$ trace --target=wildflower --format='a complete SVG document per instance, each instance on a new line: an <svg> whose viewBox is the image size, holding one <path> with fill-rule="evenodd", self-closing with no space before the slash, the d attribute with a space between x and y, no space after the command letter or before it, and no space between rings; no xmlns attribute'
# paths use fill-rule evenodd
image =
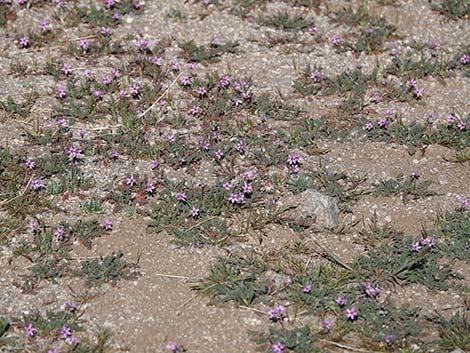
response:
<svg viewBox="0 0 470 353"><path fill-rule="evenodd" d="M90 43L88 39L81 39L79 42L79 46L81 47L83 51L87 51L89 48Z"/></svg>
<svg viewBox="0 0 470 353"><path fill-rule="evenodd" d="M72 73L72 69L70 64L65 63L62 65L61 72L66 75L70 75Z"/></svg>
<svg viewBox="0 0 470 353"><path fill-rule="evenodd" d="M34 221L30 221L28 224L28 228L31 233L35 233L39 231L39 225L38 223Z"/></svg>
<svg viewBox="0 0 470 353"><path fill-rule="evenodd" d="M33 179L31 182L30 186L31 190L36 191L38 191L46 187L42 180L38 179Z"/></svg>
<svg viewBox="0 0 470 353"><path fill-rule="evenodd" d="M243 99L248 101L250 100L252 96L251 92L247 91L243 91L245 92L242 92L242 95Z"/></svg>
<svg viewBox="0 0 470 353"><path fill-rule="evenodd" d="M238 152L242 154L245 152L245 142L242 138L237 144L235 147Z"/></svg>
<svg viewBox="0 0 470 353"><path fill-rule="evenodd" d="M349 320L354 321L356 318L357 320L358 314L356 310L355 307L351 307L350 309L346 309L346 315Z"/></svg>
<svg viewBox="0 0 470 353"><path fill-rule="evenodd" d="M323 328L325 332L329 332L331 330L331 326L332 322L331 319L324 319L323 322Z"/></svg>
<svg viewBox="0 0 470 353"><path fill-rule="evenodd" d="M69 301L65 302L65 309L70 311L72 312L76 310L77 309L77 305L75 303L71 302L67 302Z"/></svg>
<svg viewBox="0 0 470 353"><path fill-rule="evenodd" d="M436 241L435 237L432 237L428 238L421 238L420 242L421 246L426 246L430 249L435 247L436 243Z"/></svg>
<svg viewBox="0 0 470 353"><path fill-rule="evenodd" d="M207 89L204 87L202 86L198 88L197 91L198 95L201 97L207 94Z"/></svg>
<svg viewBox="0 0 470 353"><path fill-rule="evenodd" d="M345 304L345 298L341 296L340 296L336 298L335 301L340 307L344 306Z"/></svg>
<svg viewBox="0 0 470 353"><path fill-rule="evenodd" d="M101 30L101 35L105 36L106 37L110 35L111 33L111 31L109 27L103 27Z"/></svg>
<svg viewBox="0 0 470 353"><path fill-rule="evenodd" d="M40 25L40 30L43 32L45 32L49 30L49 21L46 19L42 19Z"/></svg>
<svg viewBox="0 0 470 353"><path fill-rule="evenodd" d="M115 21L119 21L120 19L120 14L117 12L115 12L112 17L113 20Z"/></svg>
<svg viewBox="0 0 470 353"><path fill-rule="evenodd" d="M35 161L29 158L24 162L24 163L27 168L31 170L35 168L36 166L36 165Z"/></svg>
<svg viewBox="0 0 470 353"><path fill-rule="evenodd" d="M190 86L192 82L192 79L190 75L183 75L180 80L181 84L184 86Z"/></svg>
<svg viewBox="0 0 470 353"><path fill-rule="evenodd" d="M108 86L109 85L112 83L113 77L112 77L108 75L104 77L103 77L102 81L104 85Z"/></svg>
<svg viewBox="0 0 470 353"><path fill-rule="evenodd" d="M380 119L377 124L380 128L386 128L388 124L388 120L386 119Z"/></svg>
<svg viewBox="0 0 470 353"><path fill-rule="evenodd" d="M467 126L465 122L464 121L460 121L457 125L457 128L461 131L465 131Z"/></svg>
<svg viewBox="0 0 470 353"><path fill-rule="evenodd" d="M35 333L36 333L36 329L34 328L32 323L30 323L23 327L23 329L27 337L34 337Z"/></svg>
<svg viewBox="0 0 470 353"><path fill-rule="evenodd" d="M175 142L175 135L171 134L167 136L167 140L170 144L174 144Z"/></svg>
<svg viewBox="0 0 470 353"><path fill-rule="evenodd" d="M198 142L201 149L205 151L208 151L210 147L210 142L209 144L208 140L203 137L201 137Z"/></svg>
<svg viewBox="0 0 470 353"><path fill-rule="evenodd" d="M315 34L317 31L316 27L314 25L310 25L307 29L307 32L311 35L315 35Z"/></svg>
<svg viewBox="0 0 470 353"><path fill-rule="evenodd" d="M162 58L158 56L154 56L151 60L152 64L156 65L157 66L161 66L163 64L163 60Z"/></svg>
<svg viewBox="0 0 470 353"><path fill-rule="evenodd" d="M141 8L141 4L139 0L134 0L134 1L133 5L136 10L139 10Z"/></svg>
<svg viewBox="0 0 470 353"><path fill-rule="evenodd" d="M273 308L268 312L269 318L270 320L275 321L281 320L284 316L285 312L285 307L281 305L278 306Z"/></svg>
<svg viewBox="0 0 470 353"><path fill-rule="evenodd" d="M65 1L63 0L55 0L55 3L57 8L61 8L64 4Z"/></svg>
<svg viewBox="0 0 470 353"><path fill-rule="evenodd" d="M76 345L80 343L80 341L77 337L73 336L71 336L68 340L72 345Z"/></svg>
<svg viewBox="0 0 470 353"><path fill-rule="evenodd" d="M158 168L159 167L159 163L157 159L153 159L150 164L152 170L154 170Z"/></svg>
<svg viewBox="0 0 470 353"><path fill-rule="evenodd" d="M95 99L96 100L101 100L103 97L103 95L101 91L99 90L97 90L93 92L93 96Z"/></svg>
<svg viewBox="0 0 470 353"><path fill-rule="evenodd" d="M337 44L338 46L341 42L341 40L340 36L336 35L334 35L331 39L331 43L336 46Z"/></svg>
<svg viewBox="0 0 470 353"><path fill-rule="evenodd" d="M389 347L393 342L393 340L394 336L390 334L386 336L384 340L384 341Z"/></svg>
<svg viewBox="0 0 470 353"><path fill-rule="evenodd" d="M418 253L422 248L421 243L418 241L414 242L411 246L411 251L415 253Z"/></svg>
<svg viewBox="0 0 470 353"><path fill-rule="evenodd" d="M368 282L364 283L362 283L362 285L364 289L365 294L369 297L375 297L379 295L380 293L380 289L377 287L372 287L372 285Z"/></svg>
<svg viewBox="0 0 470 353"><path fill-rule="evenodd" d="M410 87L416 87L417 83L417 81L413 79L408 81L407 82L407 86Z"/></svg>
<svg viewBox="0 0 470 353"><path fill-rule="evenodd" d="M90 81L94 79L94 75L93 74L89 69L86 69L83 74L83 77L88 80Z"/></svg>
<svg viewBox="0 0 470 353"><path fill-rule="evenodd" d="M375 30L373 28L369 27L365 29L365 32L369 34L373 33Z"/></svg>
<svg viewBox="0 0 470 353"><path fill-rule="evenodd" d="M456 118L453 114L449 114L447 117L447 123L450 125L452 125L454 122L455 124Z"/></svg>
<svg viewBox="0 0 470 353"><path fill-rule="evenodd" d="M237 193L231 193L229 196L229 202L233 204L241 204L244 200L244 194L239 192Z"/></svg>
<svg viewBox="0 0 470 353"><path fill-rule="evenodd" d="M200 113L200 107L195 105L195 106L192 107L189 112L191 115L196 116Z"/></svg>
<svg viewBox="0 0 470 353"><path fill-rule="evenodd" d="M150 194L152 194L155 190L155 186L153 182L152 181L148 181L146 185L146 192Z"/></svg>
<svg viewBox="0 0 470 353"><path fill-rule="evenodd" d="M197 218L199 216L200 212L199 208L198 208L194 206L193 206L190 211L190 213L193 218Z"/></svg>
<svg viewBox="0 0 470 353"><path fill-rule="evenodd" d="M176 353L180 351L179 346L178 347L177 343L170 343L167 347L172 353Z"/></svg>
<svg viewBox="0 0 470 353"><path fill-rule="evenodd" d="M26 36L24 36L20 38L19 43L20 48L26 48L30 45L29 38Z"/></svg>
<svg viewBox="0 0 470 353"><path fill-rule="evenodd" d="M186 202L187 200L187 196L185 192L179 192L178 194L177 192L176 199L181 202Z"/></svg>
<svg viewBox="0 0 470 353"><path fill-rule="evenodd" d="M110 220L106 220L102 223L102 227L107 231L111 231L113 229L113 225L111 221Z"/></svg>
<svg viewBox="0 0 470 353"><path fill-rule="evenodd" d="M115 5L115 1L113 0L105 0L104 3L105 3L104 6L108 9L112 9Z"/></svg>
<svg viewBox="0 0 470 353"><path fill-rule="evenodd" d="M56 91L56 96L61 99L62 99L66 98L67 94L66 91L66 87L62 86L60 87L58 87Z"/></svg>
<svg viewBox="0 0 470 353"><path fill-rule="evenodd" d="M245 181L242 187L242 192L246 195L252 194L253 190L253 187Z"/></svg>
<svg viewBox="0 0 470 353"><path fill-rule="evenodd" d="M65 151L68 155L68 157L70 161L74 161L82 158L83 156L82 151L79 147L71 145L65 148Z"/></svg>
<svg viewBox="0 0 470 353"><path fill-rule="evenodd" d="M295 152L293 153L288 155L287 160L287 162L290 167L297 166L302 162L302 157L299 152Z"/></svg>
<svg viewBox="0 0 470 353"><path fill-rule="evenodd" d="M72 335L72 331L71 331L70 327L64 326L62 326L59 331L59 335L64 339L66 339Z"/></svg>
<svg viewBox="0 0 470 353"><path fill-rule="evenodd" d="M230 182L224 182L222 185L223 188L228 191L232 189L233 188L233 184Z"/></svg>
<svg viewBox="0 0 470 353"><path fill-rule="evenodd" d="M119 154L117 150L116 149L112 149L109 154L109 157L112 159L117 159L119 156Z"/></svg>
<svg viewBox="0 0 470 353"><path fill-rule="evenodd" d="M311 293L312 289L312 285L310 284L306 284L308 285L304 286L303 291L303 293L307 294Z"/></svg>
<svg viewBox="0 0 470 353"><path fill-rule="evenodd" d="M126 184L131 187L135 185L136 183L136 179L134 175L132 175L126 178Z"/></svg>
<svg viewBox="0 0 470 353"><path fill-rule="evenodd" d="M421 89L416 86L414 90L414 92L413 92L417 99L418 99L422 98L423 94L423 89Z"/></svg>
<svg viewBox="0 0 470 353"><path fill-rule="evenodd" d="M178 71L179 69L179 63L177 59L172 59L170 65L170 70L173 71Z"/></svg>
<svg viewBox="0 0 470 353"><path fill-rule="evenodd" d="M137 40L137 46L140 50L145 51L146 51L150 48L150 44L149 40L148 40L144 38L141 38Z"/></svg>
<svg viewBox="0 0 470 353"><path fill-rule="evenodd" d="M462 54L464 55L460 58L460 62L464 65L466 65L470 63L470 54Z"/></svg>
<svg viewBox="0 0 470 353"><path fill-rule="evenodd" d="M432 40L430 44L430 47L435 50L440 51L441 49L441 44L436 40Z"/></svg>
<svg viewBox="0 0 470 353"><path fill-rule="evenodd" d="M138 95L140 91L140 87L137 83L133 83L129 89L129 94L133 97L139 96Z"/></svg>
<svg viewBox="0 0 470 353"><path fill-rule="evenodd" d="M317 70L310 73L310 78L313 82L317 83L321 81L322 77L321 72Z"/></svg>
<svg viewBox="0 0 470 353"><path fill-rule="evenodd" d="M217 149L214 153L216 159L221 160L223 158L224 154L224 153L221 149Z"/></svg>
<svg viewBox="0 0 470 353"><path fill-rule="evenodd" d="M275 353L284 353L285 346L279 341L272 345L272 352Z"/></svg>
<svg viewBox="0 0 470 353"><path fill-rule="evenodd" d="M82 128L79 128L76 133L77 137L80 138L84 138L85 132L86 131Z"/></svg>
<svg viewBox="0 0 470 353"><path fill-rule="evenodd" d="M224 89L228 87L230 84L232 79L231 75L227 74L226 74L222 76L217 83L217 87Z"/></svg>
<svg viewBox="0 0 470 353"><path fill-rule="evenodd" d="M50 350L48 350L47 353L59 353L59 350L56 348Z"/></svg>
<svg viewBox="0 0 470 353"><path fill-rule="evenodd" d="M61 240L63 239L65 234L65 230L63 226L58 226L55 231L54 234L57 240Z"/></svg>
<svg viewBox="0 0 470 353"><path fill-rule="evenodd" d="M462 197L460 200L460 207L463 211L464 210L468 208L470 208L470 200Z"/></svg>

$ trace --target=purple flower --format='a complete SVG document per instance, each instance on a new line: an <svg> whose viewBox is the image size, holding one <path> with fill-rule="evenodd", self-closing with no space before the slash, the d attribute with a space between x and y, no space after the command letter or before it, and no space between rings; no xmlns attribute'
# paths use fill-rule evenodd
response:
<svg viewBox="0 0 470 353"><path fill-rule="evenodd" d="M177 343L170 343L167 347L172 353L176 353L180 351L179 347Z"/></svg>
<svg viewBox="0 0 470 353"><path fill-rule="evenodd" d="M140 87L137 83L133 83L129 89L129 93L131 97L137 97L140 91Z"/></svg>
<svg viewBox="0 0 470 353"><path fill-rule="evenodd" d="M201 96L201 97L206 95L207 93L207 89L204 87L202 86L198 88L197 91L198 95Z"/></svg>
<svg viewBox="0 0 470 353"><path fill-rule="evenodd" d="M105 0L104 2L104 6L108 9L110 9L114 7L115 5L115 1L113 0Z"/></svg>
<svg viewBox="0 0 470 353"><path fill-rule="evenodd" d="M64 4L65 0L55 0L55 3L57 8L61 8Z"/></svg>
<svg viewBox="0 0 470 353"><path fill-rule="evenodd" d="M418 179L421 175L420 171L416 171L412 172L410 176L411 176L412 179Z"/></svg>
<svg viewBox="0 0 470 353"><path fill-rule="evenodd" d="M461 131L465 131L467 126L465 122L463 121L459 121L458 125L457 123L457 128Z"/></svg>
<svg viewBox="0 0 470 353"><path fill-rule="evenodd" d="M72 73L72 69L70 64L65 63L62 65L61 72L66 75L70 75Z"/></svg>
<svg viewBox="0 0 470 353"><path fill-rule="evenodd" d="M66 91L66 87L62 86L61 86L57 88L56 92L56 96L61 99L64 99L67 95Z"/></svg>
<svg viewBox="0 0 470 353"><path fill-rule="evenodd" d="M101 100L103 97L103 95L101 91L99 90L97 90L93 92L93 96L95 99L96 100Z"/></svg>
<svg viewBox="0 0 470 353"><path fill-rule="evenodd" d="M112 17L113 20L115 21L119 21L121 16L120 15L118 12L115 12Z"/></svg>
<svg viewBox="0 0 470 353"><path fill-rule="evenodd" d="M176 199L181 202L186 202L187 200L187 196L185 192L179 192L178 194L177 192Z"/></svg>
<svg viewBox="0 0 470 353"><path fill-rule="evenodd" d="M365 29L365 32L369 34L373 33L375 30L373 28L369 27Z"/></svg>
<svg viewBox="0 0 470 353"><path fill-rule="evenodd" d="M221 149L217 149L214 153L215 158L219 160L220 160L224 157L224 153Z"/></svg>
<svg viewBox="0 0 470 353"><path fill-rule="evenodd" d="M246 195L248 195L252 194L253 190L253 189L252 185L249 184L245 181L243 184L242 188L242 192Z"/></svg>
<svg viewBox="0 0 470 353"><path fill-rule="evenodd" d="M59 350L56 348L50 350L48 350L47 353L59 353Z"/></svg>
<svg viewBox="0 0 470 353"><path fill-rule="evenodd" d="M136 183L136 179L134 175L132 175L126 178L126 184L131 187L135 185Z"/></svg>
<svg viewBox="0 0 470 353"><path fill-rule="evenodd" d="M384 341L389 347L393 342L393 340L394 336L390 334L386 336L384 340Z"/></svg>
<svg viewBox="0 0 470 353"><path fill-rule="evenodd" d="M284 353L285 346L279 341L272 345L272 352L275 353Z"/></svg>
<svg viewBox="0 0 470 353"><path fill-rule="evenodd" d="M307 29L307 32L311 35L315 35L315 34L317 31L316 27L314 25L310 25Z"/></svg>
<svg viewBox="0 0 470 353"><path fill-rule="evenodd" d="M303 293L307 294L311 293L312 289L312 285L310 284L308 284L304 286L303 289Z"/></svg>
<svg viewBox="0 0 470 353"><path fill-rule="evenodd" d="M426 246L430 249L435 247L436 243L436 241L435 237L432 237L428 238L421 238L420 241L421 246Z"/></svg>
<svg viewBox="0 0 470 353"><path fill-rule="evenodd" d="M38 179L34 179L31 181L30 188L30 189L34 191L38 191L46 187L42 180Z"/></svg>
<svg viewBox="0 0 470 353"><path fill-rule="evenodd" d="M285 307L281 305L280 305L273 308L268 312L269 318L272 321L276 321L280 320L284 317L285 311Z"/></svg>
<svg viewBox="0 0 470 353"><path fill-rule="evenodd" d="M20 48L26 48L30 45L29 38L26 36L24 36L20 38L19 43Z"/></svg>
<svg viewBox="0 0 470 353"><path fill-rule="evenodd" d="M189 113L194 116L197 116L200 112L200 107L195 105L190 109Z"/></svg>
<svg viewBox="0 0 470 353"><path fill-rule="evenodd" d="M441 44L436 40L431 40L430 47L435 50L440 51L441 49Z"/></svg>
<svg viewBox="0 0 470 353"><path fill-rule="evenodd" d="M110 220L106 220L102 223L102 227L107 231L111 231L113 229L113 225L111 221Z"/></svg>
<svg viewBox="0 0 470 353"><path fill-rule="evenodd" d="M88 39L80 39L79 44L79 45L82 49L83 51L87 51L89 47L90 43Z"/></svg>
<svg viewBox="0 0 470 353"><path fill-rule="evenodd" d="M173 71L178 71L179 69L179 63L177 59L172 59L170 65L170 70Z"/></svg>
<svg viewBox="0 0 470 353"><path fill-rule="evenodd" d="M150 194L152 194L155 190L155 186L153 182L149 180L146 185L146 192Z"/></svg>
<svg viewBox="0 0 470 353"><path fill-rule="evenodd" d="M190 211L191 217L196 218L199 216L200 212L199 208L198 208L194 206L193 206Z"/></svg>
<svg viewBox="0 0 470 353"><path fill-rule="evenodd" d="M345 302L345 298L341 296L340 296L336 298L335 301L340 307L344 306L346 301Z"/></svg>
<svg viewBox="0 0 470 353"><path fill-rule="evenodd" d="M57 240L62 240L65 234L65 230L63 226L58 226L55 231L54 234Z"/></svg>
<svg viewBox="0 0 470 353"><path fill-rule="evenodd" d="M152 64L156 65L157 66L161 66L163 64L163 60L162 58L158 56L154 56L151 60Z"/></svg>
<svg viewBox="0 0 470 353"><path fill-rule="evenodd" d="M230 182L224 182L222 185L223 189L227 190L228 191L232 189L233 188L233 184Z"/></svg>
<svg viewBox="0 0 470 353"><path fill-rule="evenodd" d="M317 70L310 73L310 78L312 81L317 83L321 81L322 77L322 75L320 71Z"/></svg>
<svg viewBox="0 0 470 353"><path fill-rule="evenodd" d="M62 326L59 331L59 335L64 339L66 339L72 335L72 330L68 327L66 326Z"/></svg>
<svg viewBox="0 0 470 353"><path fill-rule="evenodd" d="M39 230L39 225L38 223L34 221L30 221L28 224L28 230L32 233L37 233Z"/></svg>
<svg viewBox="0 0 470 353"><path fill-rule="evenodd" d="M325 332L329 332L330 331L332 326L332 322L331 319L324 319L323 322L323 328Z"/></svg>
<svg viewBox="0 0 470 353"><path fill-rule="evenodd" d="M154 170L158 168L159 167L159 163L157 159L153 159L150 164L152 170Z"/></svg>
<svg viewBox="0 0 470 353"><path fill-rule="evenodd" d="M351 307L350 309L346 309L346 316L349 320L354 321L358 316L358 314L355 308L356 307Z"/></svg>
<svg viewBox="0 0 470 353"><path fill-rule="evenodd" d="M411 246L411 252L418 253L422 248L421 243L418 241L414 242Z"/></svg>
<svg viewBox="0 0 470 353"><path fill-rule="evenodd" d="M40 25L40 30L43 32L45 32L49 30L49 21L46 19L42 19Z"/></svg>
<svg viewBox="0 0 470 353"><path fill-rule="evenodd" d="M296 152L293 153L288 155L287 160L287 164L291 167L299 166L302 161L302 157L300 153Z"/></svg>
<svg viewBox="0 0 470 353"><path fill-rule="evenodd" d="M339 45L341 43L341 39L339 35L334 35L331 39L331 43L334 45Z"/></svg>
<svg viewBox="0 0 470 353"><path fill-rule="evenodd" d="M422 98L423 94L423 89L421 89L416 86L414 90L414 92L413 92L417 99L418 99Z"/></svg>
<svg viewBox="0 0 470 353"><path fill-rule="evenodd" d="M133 5L136 10L139 10L141 8L141 4L139 0L134 0L134 1Z"/></svg>
<svg viewBox="0 0 470 353"><path fill-rule="evenodd" d="M416 87L417 83L417 81L413 79L408 81L407 82L407 86L410 87Z"/></svg>
<svg viewBox="0 0 470 353"><path fill-rule="evenodd" d="M69 160L72 161L78 160L82 158L83 156L82 151L79 147L71 145L65 148L65 151L68 155Z"/></svg>
<svg viewBox="0 0 470 353"><path fill-rule="evenodd" d="M180 80L181 84L184 86L190 86L192 82L192 79L190 75L183 75Z"/></svg>
<svg viewBox="0 0 470 353"><path fill-rule="evenodd" d="M70 311L72 312L76 310L77 309L77 305L75 303L71 302L67 302L69 301L65 302L65 309Z"/></svg>
<svg viewBox="0 0 470 353"><path fill-rule="evenodd" d="M224 89L228 87L230 84L232 79L231 75L227 74L224 74L219 80L217 83L217 87Z"/></svg>
<svg viewBox="0 0 470 353"><path fill-rule="evenodd" d="M450 125L452 125L454 122L455 124L456 118L453 114L449 114L447 117L447 123Z"/></svg>
<svg viewBox="0 0 470 353"><path fill-rule="evenodd" d="M105 36L106 37L110 35L111 34L111 30L107 27L103 27L101 30L101 35Z"/></svg>
<svg viewBox="0 0 470 353"><path fill-rule="evenodd" d="M244 194L240 192L236 193L230 193L228 201L233 204L239 204L243 203L244 199Z"/></svg>
<svg viewBox="0 0 470 353"><path fill-rule="evenodd" d="M238 152L242 154L245 152L245 142L242 138L237 144L236 147L235 147Z"/></svg>
<svg viewBox="0 0 470 353"><path fill-rule="evenodd" d="M380 119L377 124L380 128L386 128L387 124L388 126L388 121L385 117L384 119Z"/></svg>
<svg viewBox="0 0 470 353"><path fill-rule="evenodd" d="M464 65L466 65L470 63L470 54L462 54L464 55L460 58L460 62Z"/></svg>
<svg viewBox="0 0 470 353"><path fill-rule="evenodd" d="M460 204L460 208L464 210L468 208L470 208L470 199L465 199L467 198L462 197L459 202Z"/></svg>
<svg viewBox="0 0 470 353"><path fill-rule="evenodd" d="M362 283L363 288L365 293L368 297L375 297L379 295L380 293L380 289L377 287L372 287L372 285L368 282L364 282L366 283Z"/></svg>
<svg viewBox="0 0 470 353"><path fill-rule="evenodd" d="M27 168L31 170L35 168L36 166L36 165L35 161L29 158L27 159L26 159L25 163L24 163Z"/></svg>
<svg viewBox="0 0 470 353"><path fill-rule="evenodd" d="M111 71L111 73L114 78L118 78L121 77L121 73L119 69L113 68Z"/></svg>
<svg viewBox="0 0 470 353"><path fill-rule="evenodd" d="M36 333L36 329L34 328L32 323L30 323L23 327L23 329L27 337L34 337L35 333Z"/></svg>
<svg viewBox="0 0 470 353"><path fill-rule="evenodd" d="M90 81L94 79L94 75L93 74L89 69L86 69L83 74L83 77L88 80Z"/></svg>
<svg viewBox="0 0 470 353"><path fill-rule="evenodd" d="M112 159L117 159L119 156L119 154L117 150L116 149L112 149L109 154L109 157Z"/></svg>

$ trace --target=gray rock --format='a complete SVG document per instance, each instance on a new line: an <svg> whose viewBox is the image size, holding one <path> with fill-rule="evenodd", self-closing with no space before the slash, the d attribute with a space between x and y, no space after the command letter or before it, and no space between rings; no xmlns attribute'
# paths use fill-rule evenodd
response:
<svg viewBox="0 0 470 353"><path fill-rule="evenodd" d="M337 227L339 222L339 210L336 202L333 198L323 194L313 189L309 189L299 194L286 197L280 200L283 208L294 207L294 208L284 213L283 218L292 221L298 225L307 226L313 225L322 228L327 228L329 229Z"/></svg>

